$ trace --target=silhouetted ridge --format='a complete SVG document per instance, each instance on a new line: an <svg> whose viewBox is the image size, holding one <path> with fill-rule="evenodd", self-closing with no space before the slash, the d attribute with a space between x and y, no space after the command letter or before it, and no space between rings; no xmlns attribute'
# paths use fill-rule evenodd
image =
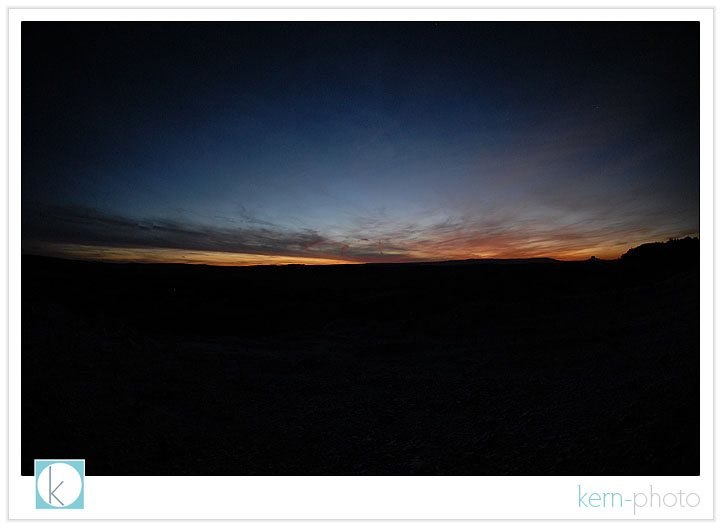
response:
<svg viewBox="0 0 722 528"><path fill-rule="evenodd" d="M621 258L623 262L628 263L650 265L682 267L690 267L699 265L699 238L686 237L682 239L670 239L666 242L647 243L633 248L627 251Z"/></svg>

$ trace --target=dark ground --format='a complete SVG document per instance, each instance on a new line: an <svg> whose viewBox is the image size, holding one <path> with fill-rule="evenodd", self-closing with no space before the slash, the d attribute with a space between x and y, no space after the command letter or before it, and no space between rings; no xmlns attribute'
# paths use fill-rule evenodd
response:
<svg viewBox="0 0 722 528"><path fill-rule="evenodd" d="M34 458L85 458L89 475L237 475L347 474L600 475L695 475L699 473L699 259L670 264L658 261L480 263L433 265L219 268L199 266L90 263L22 256L22 472L32 476Z"/></svg>

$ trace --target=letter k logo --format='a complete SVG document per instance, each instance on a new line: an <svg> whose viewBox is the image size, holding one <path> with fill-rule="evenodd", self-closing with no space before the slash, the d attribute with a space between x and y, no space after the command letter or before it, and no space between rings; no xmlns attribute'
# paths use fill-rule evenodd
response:
<svg viewBox="0 0 722 528"><path fill-rule="evenodd" d="M52 487L52 465L48 467L48 484L49 496L48 503L52 505L52 498L54 497L58 503L62 506L65 504L54 494L63 483L65 481L61 481L53 490Z"/></svg>
<svg viewBox="0 0 722 528"><path fill-rule="evenodd" d="M35 460L36 476L36 509L84 509L84 488L85 466L83 460Z"/></svg>

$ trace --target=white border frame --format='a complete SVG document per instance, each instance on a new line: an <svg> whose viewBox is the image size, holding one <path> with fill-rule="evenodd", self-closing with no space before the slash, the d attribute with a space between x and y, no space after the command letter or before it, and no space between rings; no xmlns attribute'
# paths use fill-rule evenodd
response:
<svg viewBox="0 0 722 528"><path fill-rule="evenodd" d="M10 9L8 13L9 43L9 126L8 130L9 178L9 462L8 469L9 515L10 519L462 519L670 519L709 519L713 517L713 312L712 283L713 247L713 56L713 9L696 9L250 9ZM701 129L700 158L701 320L701 475L697 477L454 477L97 477L86 477L85 510L35 510L34 476L20 477L20 93L20 22L28 20L291 20L656 20L700 21L700 117ZM618 491L626 497L653 487L655 492L695 492L702 498L698 508L663 508L638 510L635 517L629 509L578 509L577 484L590 491Z"/></svg>

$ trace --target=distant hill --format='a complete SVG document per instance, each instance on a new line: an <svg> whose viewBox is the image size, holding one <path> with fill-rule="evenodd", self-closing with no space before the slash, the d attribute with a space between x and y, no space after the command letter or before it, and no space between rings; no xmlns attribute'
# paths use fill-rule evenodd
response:
<svg viewBox="0 0 722 528"><path fill-rule="evenodd" d="M670 239L666 242L658 242L645 244L632 248L622 255L621 260L626 263L652 265L665 265L669 266L682 267L699 265L700 252L699 242L699 238L686 237L682 239Z"/></svg>

